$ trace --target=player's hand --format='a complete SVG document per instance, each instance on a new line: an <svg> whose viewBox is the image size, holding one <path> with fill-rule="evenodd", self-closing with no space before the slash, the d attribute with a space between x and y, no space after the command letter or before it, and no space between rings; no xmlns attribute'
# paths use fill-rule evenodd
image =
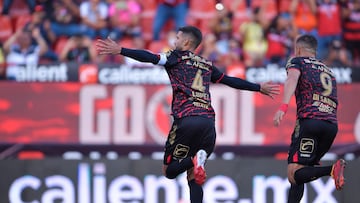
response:
<svg viewBox="0 0 360 203"><path fill-rule="evenodd" d="M106 40L98 39L96 45L96 49L100 55L113 54L111 55L120 54L121 50L122 47L109 37Z"/></svg>
<svg viewBox="0 0 360 203"><path fill-rule="evenodd" d="M260 92L263 94L268 96L272 98L274 98L275 95L279 95L280 90L280 86L277 84L273 84L270 82L264 82L266 83L262 83L261 82L260 87L261 85Z"/></svg>
<svg viewBox="0 0 360 203"><path fill-rule="evenodd" d="M285 114L286 113L280 110L278 110L275 114L273 120L274 126L279 126Z"/></svg>

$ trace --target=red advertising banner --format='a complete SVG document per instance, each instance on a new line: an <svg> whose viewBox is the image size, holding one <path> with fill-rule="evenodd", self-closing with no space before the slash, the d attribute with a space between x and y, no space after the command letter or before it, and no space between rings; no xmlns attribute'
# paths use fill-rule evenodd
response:
<svg viewBox="0 0 360 203"><path fill-rule="evenodd" d="M0 143L48 143L67 144L71 143L92 144L163 144L168 132L171 122L170 112L171 90L168 85L113 85L66 83L28 83L0 82ZM273 100L259 93L235 90L222 85L214 85L211 90L213 105L217 113L217 127L218 135L217 139L218 145L277 145L288 144L295 122L295 103L293 99L288 112L280 127L274 127L271 122L281 100L281 95ZM339 85L338 90L340 104L338 113L339 125L339 132L334 144L360 143L360 94L360 84L350 84L348 85Z"/></svg>

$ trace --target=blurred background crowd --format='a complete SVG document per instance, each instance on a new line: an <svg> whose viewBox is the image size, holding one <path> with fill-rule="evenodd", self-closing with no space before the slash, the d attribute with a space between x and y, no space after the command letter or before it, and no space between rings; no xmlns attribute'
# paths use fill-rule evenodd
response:
<svg viewBox="0 0 360 203"><path fill-rule="evenodd" d="M175 38L177 28L186 25L194 25L200 28L204 35L203 44L197 49L197 53L211 60L220 68L227 72L246 67L262 67L272 63L284 66L293 49L293 41L298 34L308 33L316 36L319 42L318 57L330 66L360 67L360 0L179 0L4 0L0 0L0 79L13 79L12 67L18 65L63 62L94 63L132 63L119 56L98 56L94 47L96 39L110 37L126 47L145 49L155 52L162 52L171 49Z"/></svg>

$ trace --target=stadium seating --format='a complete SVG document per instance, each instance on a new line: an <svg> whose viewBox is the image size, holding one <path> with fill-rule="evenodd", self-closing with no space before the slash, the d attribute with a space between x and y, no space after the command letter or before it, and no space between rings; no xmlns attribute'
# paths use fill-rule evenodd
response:
<svg viewBox="0 0 360 203"><path fill-rule="evenodd" d="M277 5L275 0L269 0L265 1L261 0L253 0L251 4L252 9L253 8L262 6L262 4L266 3L265 12L265 16L267 19L271 19L275 17L277 14Z"/></svg>
<svg viewBox="0 0 360 203"><path fill-rule="evenodd" d="M55 44L54 49L54 50L57 55L61 55L60 54L66 43L68 39L67 37L61 37L59 38L58 38Z"/></svg>
<svg viewBox="0 0 360 203"><path fill-rule="evenodd" d="M13 2L10 8L9 13L11 17L18 17L24 15L30 15L30 11L28 6L25 0L13 0Z"/></svg>
<svg viewBox="0 0 360 203"><path fill-rule="evenodd" d="M32 16L30 15L22 15L14 18L16 19L14 20L15 24L15 30L17 30L23 28L27 23L31 21Z"/></svg>
<svg viewBox="0 0 360 203"><path fill-rule="evenodd" d="M10 16L0 15L0 23L1 27L0 32L0 42L2 42L2 43L8 39L13 33L13 26Z"/></svg>
<svg viewBox="0 0 360 203"><path fill-rule="evenodd" d="M152 38L152 28L154 17L156 12L157 6L156 0L148 0L146 1L138 1L140 2L142 6L141 19L141 25L144 39L147 40L153 39Z"/></svg>
<svg viewBox="0 0 360 203"><path fill-rule="evenodd" d="M209 19L213 18L215 16L216 12L216 7L215 9L216 1L214 0L203 0L201 1L190 1L188 15L186 20L188 24L199 27L205 33L209 30L207 26Z"/></svg>
<svg viewBox="0 0 360 203"><path fill-rule="evenodd" d="M153 52L155 53L159 53L163 51L164 51L164 50L167 46L167 42L163 40L158 40L160 41L151 41L149 45L149 48L148 49Z"/></svg>

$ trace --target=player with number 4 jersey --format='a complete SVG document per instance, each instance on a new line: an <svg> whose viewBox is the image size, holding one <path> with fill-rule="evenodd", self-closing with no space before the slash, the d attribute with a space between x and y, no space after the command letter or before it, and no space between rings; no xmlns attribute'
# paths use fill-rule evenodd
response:
<svg viewBox="0 0 360 203"><path fill-rule="evenodd" d="M155 54L144 50L138 50L123 48L111 39L103 40L98 41L97 48L100 54L120 54L144 62L149 62L155 64L164 66L166 70L170 80L173 92L172 107L172 114L174 120L165 145L163 172L166 177L171 179L175 178L180 174L187 171L187 177L190 190L190 199L192 203L201 203L203 200L203 191L201 185L205 182L206 174L204 167L208 156L213 152L216 138L215 125L215 113L211 103L211 97L209 89L211 83L221 83L237 89L262 92L261 93L272 97L279 93L279 86L274 84L269 83L255 84L242 79L228 76L218 70L211 62L200 56L193 53L202 41L202 33L195 27L191 26L187 26L179 29L176 36L175 44L175 49L166 53Z"/></svg>

